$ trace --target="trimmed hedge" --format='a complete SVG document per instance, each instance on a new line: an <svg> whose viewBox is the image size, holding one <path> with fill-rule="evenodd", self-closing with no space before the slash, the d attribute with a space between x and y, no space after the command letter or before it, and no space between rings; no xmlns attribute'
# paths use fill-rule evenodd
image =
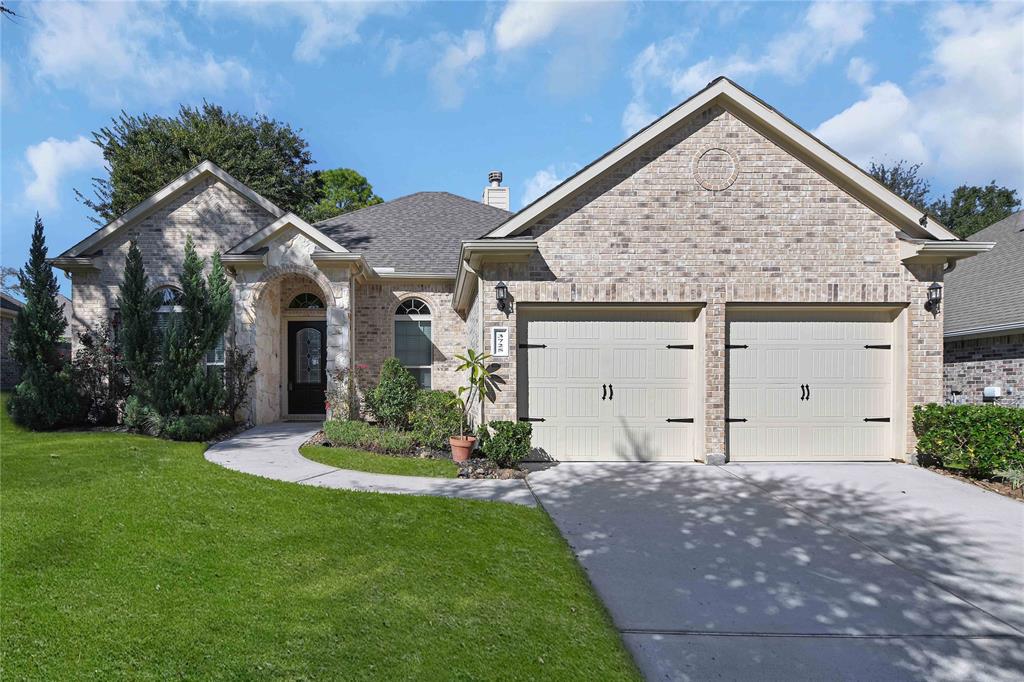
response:
<svg viewBox="0 0 1024 682"><path fill-rule="evenodd" d="M400 362L396 357L386 358L383 364L378 385L372 389L366 397L366 404L381 425L390 428L404 429L408 427L410 414L420 389L415 378Z"/></svg>
<svg viewBox="0 0 1024 682"><path fill-rule="evenodd" d="M930 404L916 407L914 411L914 430L918 440L917 449L919 456L935 458L943 467L962 470L973 476L988 477L998 470L1010 469L1024 465L1024 409L991 405L945 405Z"/></svg>
<svg viewBox="0 0 1024 682"><path fill-rule="evenodd" d="M410 426L420 444L438 450L446 450L450 447L449 438L459 434L462 423L462 413L454 393L449 391L431 390L421 390L417 396L410 417Z"/></svg>
<svg viewBox="0 0 1024 682"><path fill-rule="evenodd" d="M531 448L532 425L527 422L493 421L480 430L480 447L485 457L502 468L514 467L529 456Z"/></svg>
<svg viewBox="0 0 1024 682"><path fill-rule="evenodd" d="M407 454L411 452L418 442L414 433L389 429L383 429L365 422L354 420L329 420L324 423L324 431L326 439L334 446L355 448L383 454Z"/></svg>

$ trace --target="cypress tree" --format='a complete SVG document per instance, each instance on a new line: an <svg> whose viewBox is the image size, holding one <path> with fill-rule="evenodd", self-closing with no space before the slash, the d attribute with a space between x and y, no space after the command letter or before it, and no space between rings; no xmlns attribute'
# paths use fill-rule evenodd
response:
<svg viewBox="0 0 1024 682"><path fill-rule="evenodd" d="M9 402L9 409L15 421L30 428L39 429L53 428L73 423L80 418L80 400L66 374L58 350L58 345L65 333L67 325L63 313L63 307L56 299L59 289L52 267L47 261L47 251L41 218L37 213L27 263L17 276L26 302L14 321L9 349L13 360L21 366L22 378Z"/></svg>
<svg viewBox="0 0 1024 682"><path fill-rule="evenodd" d="M159 335L156 329L156 313L160 303L157 293L151 289L141 254L136 241L132 239L126 256L124 275L120 287L118 302L121 318L118 336L124 356L125 365L132 385L132 394L138 396L146 405L152 400L152 380L159 349Z"/></svg>

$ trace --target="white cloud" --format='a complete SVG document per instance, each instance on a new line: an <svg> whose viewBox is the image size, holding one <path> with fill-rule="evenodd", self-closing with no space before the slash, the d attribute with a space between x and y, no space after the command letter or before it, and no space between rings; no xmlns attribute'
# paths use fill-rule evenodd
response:
<svg viewBox="0 0 1024 682"><path fill-rule="evenodd" d="M898 86L890 82L884 82L878 85L867 88L867 97L821 124L814 132L820 138L860 165L865 165L874 158L906 159L912 162L921 163L928 161L928 151L921 137L914 129L918 114L916 107ZM879 155L878 142L881 138L885 140L885 154Z"/></svg>
<svg viewBox="0 0 1024 682"><path fill-rule="evenodd" d="M28 42L28 51L37 78L64 87L79 89L95 102L117 105L125 101L141 99L171 102L190 92L220 92L232 87L247 86L251 77L247 68L235 59L221 59L194 46L185 35L181 26L171 15L166 4L160 2L126 3L47 2L31 4L33 29Z"/></svg>
<svg viewBox="0 0 1024 682"><path fill-rule="evenodd" d="M933 46L927 66L915 77L912 91L887 82L867 87L863 98L824 123L814 132L859 163L886 158L923 162L928 173L952 183L984 183L992 179L1016 188L1024 187L1024 40L1024 6L995 3L987 6L949 5L935 11L926 20Z"/></svg>
<svg viewBox="0 0 1024 682"><path fill-rule="evenodd" d="M598 80L608 63L609 45L622 35L630 9L627 4L618 2L536 2L529 0L514 0L505 5L493 29L494 49L506 55L521 54L525 49L549 40L552 44L551 53L545 72L549 92L561 96L571 95L584 90Z"/></svg>
<svg viewBox="0 0 1024 682"><path fill-rule="evenodd" d="M35 145L28 147L25 154L25 159L33 175L25 188L25 197L40 208L55 209L60 206L58 186L65 176L76 171L102 167L103 161L101 149L82 135L73 140L62 140L51 137Z"/></svg>
<svg viewBox="0 0 1024 682"><path fill-rule="evenodd" d="M265 26L278 26L298 24L302 30L293 49L293 59L305 63L321 63L328 53L361 42L360 30L366 20L375 14L394 14L402 11L403 6L397 3L368 1L350 1L312 2L304 0L285 0L254 2L229 2L221 0L207 0L201 6L202 12L211 15L225 16L236 21L241 18Z"/></svg>
<svg viewBox="0 0 1024 682"><path fill-rule="evenodd" d="M830 62L840 53L860 41L873 17L872 7L866 3L836 3L821 1L811 5L796 27L768 41L762 53L751 58L741 50L723 58L712 56L686 67L682 63L686 45L695 35L695 31L685 36L675 36L650 45L635 58L631 71L634 94L623 115L623 127L629 135L654 118L649 100L651 90L665 90L677 101L703 88L717 76L724 75L736 80L767 74L798 81L820 64Z"/></svg>
<svg viewBox="0 0 1024 682"><path fill-rule="evenodd" d="M858 57L854 57L849 61L846 72L847 78L853 82L863 87L867 85L873 77L875 72L874 66L862 58Z"/></svg>
<svg viewBox="0 0 1024 682"><path fill-rule="evenodd" d="M486 41L482 31L467 30L458 38L442 33L435 37L444 47L440 58L431 70L430 79L441 106L447 109L459 108L464 100L466 87L472 82L475 75L475 63L486 53Z"/></svg>
<svg viewBox="0 0 1024 682"><path fill-rule="evenodd" d="M579 170L580 165L572 163L559 168L552 164L536 172L524 182L521 206L526 206L545 194L563 181L568 177Z"/></svg>

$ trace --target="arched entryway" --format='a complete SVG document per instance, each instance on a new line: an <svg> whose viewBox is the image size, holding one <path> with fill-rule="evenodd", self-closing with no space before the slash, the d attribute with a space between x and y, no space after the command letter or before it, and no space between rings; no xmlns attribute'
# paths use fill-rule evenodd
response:
<svg viewBox="0 0 1024 682"><path fill-rule="evenodd" d="M328 324L330 309L335 303L330 284L320 273L289 269L267 272L265 277L252 288L248 305L251 331L249 335L257 370L252 390L252 420L256 423L265 423L287 418L320 417L325 413L325 394L330 371Z"/></svg>

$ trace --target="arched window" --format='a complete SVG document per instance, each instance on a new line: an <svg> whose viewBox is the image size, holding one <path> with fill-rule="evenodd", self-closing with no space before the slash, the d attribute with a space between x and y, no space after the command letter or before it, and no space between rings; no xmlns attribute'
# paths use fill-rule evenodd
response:
<svg viewBox="0 0 1024 682"><path fill-rule="evenodd" d="M432 353L430 308L422 299L412 298L404 301L397 308L395 314L395 356L417 379L421 387L427 389L431 388L431 375Z"/></svg>
<svg viewBox="0 0 1024 682"><path fill-rule="evenodd" d="M325 307L323 302L317 295L310 293L303 293L294 297L288 307L291 309L322 309Z"/></svg>

